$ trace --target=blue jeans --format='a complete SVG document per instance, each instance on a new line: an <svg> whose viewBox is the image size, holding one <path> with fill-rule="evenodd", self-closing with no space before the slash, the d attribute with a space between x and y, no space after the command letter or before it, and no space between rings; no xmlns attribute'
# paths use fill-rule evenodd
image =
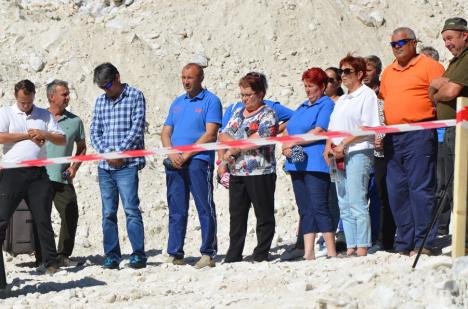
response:
<svg viewBox="0 0 468 309"><path fill-rule="evenodd" d="M213 199L213 164L206 161L198 159L192 159L184 169L166 169L167 197L169 209L169 233L167 250L168 254L177 258L184 258L184 253L183 249L187 226L189 203L189 194L191 193L194 199L201 227L202 241L200 249L201 254L215 257L217 250L217 244L216 229L217 231L215 205Z"/></svg>
<svg viewBox="0 0 468 309"><path fill-rule="evenodd" d="M336 183L337 192L340 211L340 216L343 222L343 226L347 245L348 248L364 247L366 248L371 246L371 230L367 196L369 179L373 164L373 149L367 149L353 152L346 154L345 161L345 171L341 172L343 175L342 180Z"/></svg>
<svg viewBox="0 0 468 309"><path fill-rule="evenodd" d="M102 204L102 214L103 240L104 252L107 257L113 258L119 260L121 259L121 252L119 242L117 219L117 214L119 199L119 194L122 202L126 217L126 222L128 237L132 247L133 253L145 257L144 244L144 228L141 213L139 207L140 202L138 195L138 171L137 167L125 167L118 170L106 170L98 167L98 173Z"/></svg>

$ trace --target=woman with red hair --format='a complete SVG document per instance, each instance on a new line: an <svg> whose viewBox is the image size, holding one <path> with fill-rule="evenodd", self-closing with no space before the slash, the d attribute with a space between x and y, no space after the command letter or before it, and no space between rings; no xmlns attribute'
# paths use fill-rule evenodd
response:
<svg viewBox="0 0 468 309"><path fill-rule="evenodd" d="M344 171L338 171L341 177L337 178L336 185L340 214L343 224L347 246L347 256L357 255L362 256L367 255L367 250L371 245L371 233L367 194L370 175L373 165L374 137L349 136L344 138L333 138L327 142L323 158L329 163L329 154L336 159L344 159ZM349 91L339 98L330 119L329 131L348 131L362 128L379 126L379 121L377 97L374 91L362 83L366 73L366 61L361 57L355 57L349 54L340 61L342 81Z"/></svg>
<svg viewBox="0 0 468 309"><path fill-rule="evenodd" d="M314 245L316 233L322 233L326 243L328 257L336 256L334 237L335 229L328 205L328 195L330 183L329 169L322 156L325 146L325 140L302 145L292 145L284 144L283 153L286 157L285 170L290 173L294 192L300 216L300 229L303 235L298 236L304 238L304 259L309 260L315 259ZM330 116L334 108L334 102L324 94L328 81L328 76L322 69L314 67L309 69L303 73L302 79L307 97L307 100L300 104L291 117L286 127L286 134L298 134L311 133L316 134L326 131L328 127Z"/></svg>

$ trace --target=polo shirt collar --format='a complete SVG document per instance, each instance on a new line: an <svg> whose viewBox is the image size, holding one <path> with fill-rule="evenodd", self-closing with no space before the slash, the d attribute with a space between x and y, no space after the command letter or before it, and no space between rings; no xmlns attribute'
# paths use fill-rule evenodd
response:
<svg viewBox="0 0 468 309"><path fill-rule="evenodd" d="M411 59L409 63L404 67L403 67L398 63L397 59L394 60L391 66L394 70L401 71L402 71L406 70L415 65L420 61L421 57L427 57L425 56L421 54L420 54L415 57Z"/></svg>
<svg viewBox="0 0 468 309"><path fill-rule="evenodd" d="M191 101L199 100L203 100L204 96L205 96L206 88L204 89L202 89L195 97L191 98L188 94L187 92L185 95L185 99L187 99Z"/></svg>
<svg viewBox="0 0 468 309"><path fill-rule="evenodd" d="M361 84L361 86L352 93L350 94L346 94L346 98L351 98L349 99L355 98L362 94L364 90L367 86L363 84Z"/></svg>
<svg viewBox="0 0 468 309"><path fill-rule="evenodd" d="M458 59L462 58L466 52L467 54L468 52L468 47L465 47L465 48L462 52L458 57L454 57L449 61L450 63L454 62Z"/></svg>
<svg viewBox="0 0 468 309"><path fill-rule="evenodd" d="M309 100L304 101L302 104L302 106L306 107L310 107L317 106L321 104L328 99L329 99L329 97L325 95L321 97L318 100L313 103L314 104L309 105Z"/></svg>
<svg viewBox="0 0 468 309"><path fill-rule="evenodd" d="M26 116L26 113L22 111L18 108L17 103L15 103L10 107L16 112L14 113L21 114L25 114ZM30 115L32 115L36 113L37 109L37 108L33 103L32 108L32 110Z"/></svg>

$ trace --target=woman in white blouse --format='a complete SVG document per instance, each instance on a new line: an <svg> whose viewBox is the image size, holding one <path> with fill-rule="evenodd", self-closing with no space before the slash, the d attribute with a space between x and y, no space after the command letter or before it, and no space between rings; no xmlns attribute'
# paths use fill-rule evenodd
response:
<svg viewBox="0 0 468 309"><path fill-rule="evenodd" d="M343 223L347 246L347 256L363 256L367 255L367 250L371 245L371 231L367 197L368 183L373 164L374 137L349 136L342 138L333 138L327 141L324 156L325 160L330 164L330 154L337 160L344 159L344 170L337 172L341 174L336 183L341 218ZM355 57L349 54L340 61L342 82L349 91L338 99L331 117L329 127L329 131L348 131L366 127L379 126L379 120L377 98L374 91L362 83L366 73L366 61L361 57Z"/></svg>

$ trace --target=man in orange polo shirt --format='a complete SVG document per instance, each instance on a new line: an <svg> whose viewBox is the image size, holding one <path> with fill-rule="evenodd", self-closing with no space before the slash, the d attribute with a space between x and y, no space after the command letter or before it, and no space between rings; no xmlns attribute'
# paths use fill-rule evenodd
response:
<svg viewBox="0 0 468 309"><path fill-rule="evenodd" d="M390 205L397 228L397 235L395 241L395 251L402 254L414 255L421 245L424 237L430 227L431 220L436 206L436 152L437 140L434 130L422 130L387 135L384 142L384 149L387 168L387 185ZM436 119L436 112L434 104L429 97L428 89L432 80L441 76L444 72L443 66L435 60L424 55L417 54L416 50L417 40L413 30L405 27L394 29L390 43L396 60L384 70L381 80L380 94L384 101L384 109L386 124L396 124L411 123L432 120ZM422 253L430 254L435 236L436 229L432 229Z"/></svg>

